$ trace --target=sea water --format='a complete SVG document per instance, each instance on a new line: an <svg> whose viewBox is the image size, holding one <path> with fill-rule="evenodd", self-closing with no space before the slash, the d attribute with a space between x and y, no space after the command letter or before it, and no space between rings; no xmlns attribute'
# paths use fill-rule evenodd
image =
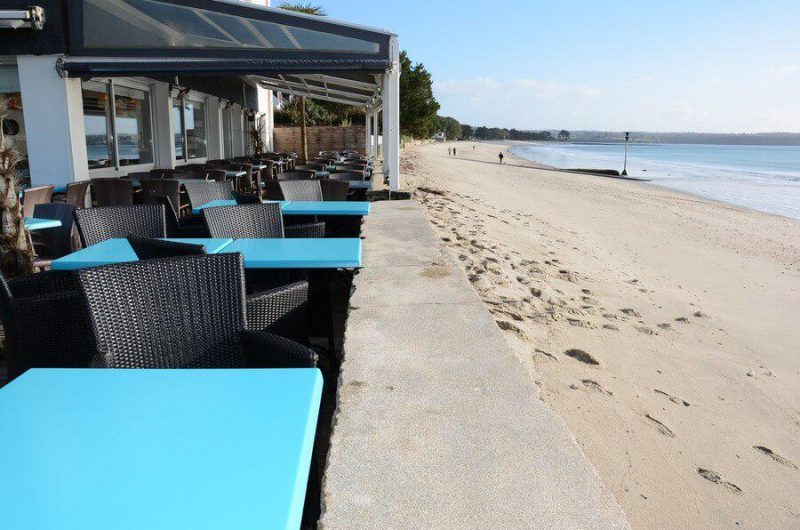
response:
<svg viewBox="0 0 800 530"><path fill-rule="evenodd" d="M727 203L793 218L800 219L800 146L760 146L681 144L628 144L627 176L648 179L651 183ZM585 168L622 170L625 147L621 144L531 143L514 145L510 151L517 156L549 166L565 169Z"/></svg>

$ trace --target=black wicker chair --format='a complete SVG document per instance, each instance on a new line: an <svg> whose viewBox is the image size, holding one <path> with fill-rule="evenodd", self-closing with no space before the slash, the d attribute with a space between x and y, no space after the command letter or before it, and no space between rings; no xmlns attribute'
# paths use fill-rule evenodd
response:
<svg viewBox="0 0 800 530"><path fill-rule="evenodd" d="M325 236L325 223L311 223L288 226L284 227L280 206L274 203L216 207L203 210L203 216L210 235L214 238L280 238L285 237L304 238L321 238Z"/></svg>
<svg viewBox="0 0 800 530"><path fill-rule="evenodd" d="M322 191L319 180L288 180L278 182L284 199L290 201L323 201Z"/></svg>
<svg viewBox="0 0 800 530"><path fill-rule="evenodd" d="M181 212L177 210L181 205L180 188L180 182L174 179L157 179L143 178L139 180L143 197L142 198L145 204L158 204L159 202L152 197L152 194L166 195L170 200L172 205L179 217ZM188 210L188 204L183 208Z"/></svg>
<svg viewBox="0 0 800 530"><path fill-rule="evenodd" d="M197 215L187 215L179 218L177 213L170 198L164 195L152 191L149 196L149 202L163 206L165 211L165 217L167 237L174 238L205 238L209 237L207 229L201 216Z"/></svg>
<svg viewBox="0 0 800 530"><path fill-rule="evenodd" d="M347 201L350 193L350 185L347 181L324 179L319 181L320 186L321 186L322 200L327 201Z"/></svg>
<svg viewBox="0 0 800 530"><path fill-rule="evenodd" d="M36 268L49 267L51 261L73 252L73 243L72 238L74 223L74 215L75 207L67 203L51 203L47 204L37 204L34 209L34 217L42 219L49 219L61 221L61 226L31 234L36 253L36 258L34 264Z"/></svg>
<svg viewBox="0 0 800 530"><path fill-rule="evenodd" d="M247 310L248 330L267 331L306 345L309 343L307 304L308 300L308 282L299 281L253 294L247 296ZM205 248L201 245L183 243L133 236L128 236L128 240L139 260L189 256L206 255Z"/></svg>
<svg viewBox="0 0 800 530"><path fill-rule="evenodd" d="M234 192L234 198L239 205L246 204L262 204L260 194L252 193L246 193Z"/></svg>
<svg viewBox="0 0 800 530"><path fill-rule="evenodd" d="M133 204L133 183L131 179L111 178L93 178L91 181L93 198L96 206L100 207L115 206L128 206Z"/></svg>
<svg viewBox="0 0 800 530"><path fill-rule="evenodd" d="M170 241L161 239L144 237L132 235L128 235L127 240L140 260L187 256L196 256L206 254L205 247L201 245Z"/></svg>
<svg viewBox="0 0 800 530"><path fill-rule="evenodd" d="M198 181L196 182L185 182L184 185L191 207L195 208L214 200L229 200L234 199L233 191L229 182L205 181Z"/></svg>
<svg viewBox="0 0 800 530"><path fill-rule="evenodd" d="M73 273L57 271L47 271L6 280L0 273L0 317L4 329L8 379L13 379L28 369L48 367L75 368L88 367L95 348L88 316L76 277Z"/></svg>
<svg viewBox="0 0 800 530"><path fill-rule="evenodd" d="M277 180L303 180L312 179L316 177L316 172L312 170L298 170L294 171L288 171L282 172L277 174Z"/></svg>
<svg viewBox="0 0 800 530"><path fill-rule="evenodd" d="M244 367L267 368L316 367L317 357L313 351L289 339L261 331L247 330L243 259L240 254L217 254L213 255L149 260L80 270L76 275L86 298L89 316L95 333L97 353L92 362L92 366L118 368L235 368Z"/></svg>
<svg viewBox="0 0 800 530"><path fill-rule="evenodd" d="M76 208L82 208L86 206L86 195L91 181L85 180L84 181L74 182L67 184L66 189L64 193L54 193L52 200L53 202L70 204Z"/></svg>
<svg viewBox="0 0 800 530"><path fill-rule="evenodd" d="M76 210L74 215L81 243L85 247L113 238L123 238L130 234L147 237L163 238L167 236L166 229L165 208L160 204L117 207L100 207Z"/></svg>

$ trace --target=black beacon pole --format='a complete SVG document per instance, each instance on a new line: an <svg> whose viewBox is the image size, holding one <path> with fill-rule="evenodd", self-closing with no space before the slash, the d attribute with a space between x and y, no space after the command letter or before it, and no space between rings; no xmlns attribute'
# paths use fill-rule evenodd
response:
<svg viewBox="0 0 800 530"><path fill-rule="evenodd" d="M630 136L630 132L625 132L625 140L624 161L624 167L622 172L621 175L626 176L627 176L627 158L628 144Z"/></svg>

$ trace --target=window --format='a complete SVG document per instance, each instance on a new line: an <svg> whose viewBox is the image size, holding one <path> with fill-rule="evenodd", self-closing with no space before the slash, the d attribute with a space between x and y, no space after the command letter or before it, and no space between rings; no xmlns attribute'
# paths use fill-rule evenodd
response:
<svg viewBox="0 0 800 530"><path fill-rule="evenodd" d="M180 99L173 99L173 133L175 140L175 159L180 160L186 160L207 157L207 136L205 114L205 103L184 98L182 104Z"/></svg>
<svg viewBox="0 0 800 530"><path fill-rule="evenodd" d="M223 158L230 158L234 157L232 142L231 121L232 118L230 110L226 109L222 111L223 149L224 147Z"/></svg>
<svg viewBox="0 0 800 530"><path fill-rule="evenodd" d="M88 81L83 84L83 99L84 121L89 169L96 169L154 163L153 150L150 96L148 91L126 87L113 82Z"/></svg>
<svg viewBox="0 0 800 530"><path fill-rule="evenodd" d="M29 167L27 157L27 147L23 115L23 108L19 85L18 73L16 65L0 65L0 95L6 99L7 108L2 126L5 138L10 141L22 158L16 169L19 176L29 176Z"/></svg>
<svg viewBox="0 0 800 530"><path fill-rule="evenodd" d="M149 94L145 91L115 85L114 89L115 105L115 128L120 165L149 164L154 162L153 151L152 132Z"/></svg>

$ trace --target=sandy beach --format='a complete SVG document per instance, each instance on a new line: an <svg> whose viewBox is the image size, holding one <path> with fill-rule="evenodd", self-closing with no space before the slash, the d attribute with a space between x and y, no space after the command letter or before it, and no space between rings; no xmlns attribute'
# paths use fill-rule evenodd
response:
<svg viewBox="0 0 800 530"><path fill-rule="evenodd" d="M448 144L414 146L403 150L402 168L416 199L422 203L441 238L462 262L465 272L495 318L544 401L564 419L591 463L624 509L633 529L800 528L800 222L678 193L645 183L538 169L506 152L507 166L496 163L503 146L459 142L457 158L447 157Z"/></svg>

